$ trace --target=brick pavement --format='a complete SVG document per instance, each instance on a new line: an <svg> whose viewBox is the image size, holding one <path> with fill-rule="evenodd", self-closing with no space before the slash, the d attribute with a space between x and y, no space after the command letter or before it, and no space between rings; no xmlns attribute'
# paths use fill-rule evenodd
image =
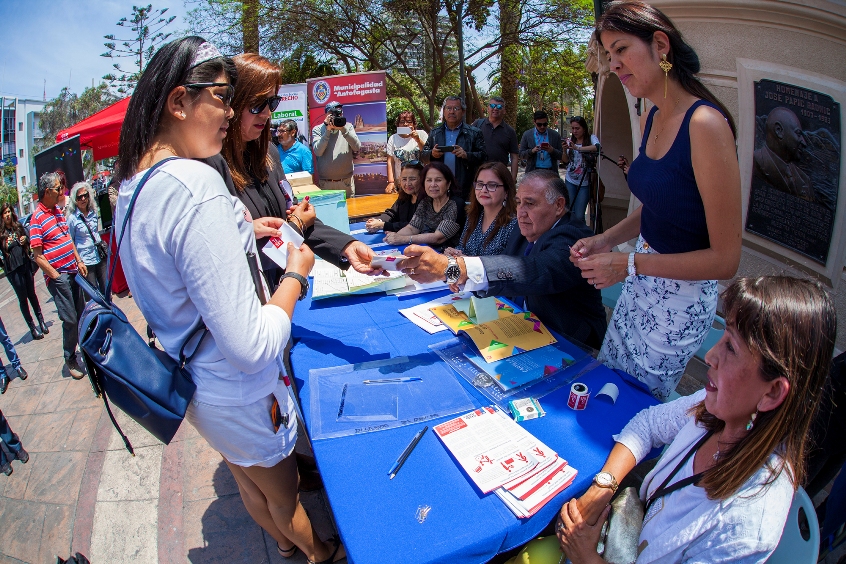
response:
<svg viewBox="0 0 846 564"><path fill-rule="evenodd" d="M0 397L0 408L32 457L26 466L15 460L11 477L0 474L0 564L12 563L55 564L57 555L67 558L72 552L83 552L94 564L139 562L180 563L306 563L302 553L285 562L276 552L275 542L252 521L242 504L235 482L221 458L186 421L170 446L162 445L121 413L115 414L135 449L135 458L125 450L106 413L102 401L96 398L87 379L74 381L63 367L61 324L40 273L36 275L36 288L50 333L43 340L33 341L19 310L17 300L6 278L0 279L0 315L30 377L25 381L13 379L6 394ZM328 538L334 531L323 492L302 494L302 501L322 538ZM147 325L131 297L115 299L142 336Z"/></svg>

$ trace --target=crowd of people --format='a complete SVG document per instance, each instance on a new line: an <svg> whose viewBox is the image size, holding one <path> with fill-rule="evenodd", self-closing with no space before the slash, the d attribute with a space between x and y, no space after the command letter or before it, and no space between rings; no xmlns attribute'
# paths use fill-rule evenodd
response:
<svg viewBox="0 0 846 564"><path fill-rule="evenodd" d="M534 127L520 136L504 121L505 100L491 96L487 117L467 125L463 99L451 95L444 101L443 122L426 135L410 111L397 115L398 132L388 142L388 191L397 192L396 203L365 227L393 245L406 246L400 268L418 282L446 281L453 290L509 297L563 336L599 350L598 359L637 378L660 400L667 400L710 329L718 305L717 280L735 277L741 251L740 184L733 119L723 104L698 80L699 58L664 13L638 0L610 2L597 25L597 37L608 53L611 68L632 96L650 101L636 158L625 165L629 186L641 205L622 222L597 235L584 223L590 188L585 178L586 155L602 150L583 117L571 117L569 137L551 129L547 113L534 112ZM131 98L120 137L116 223L121 225L133 196L137 197L120 255L135 300L163 349L174 358L200 321L210 329L189 369L198 388L185 416L230 467L250 516L275 539L280 556L288 558L301 550L309 563L332 563L346 555L339 538L320 540L298 500L298 469L293 452L298 431L294 401L280 374L297 302L305 296L316 254L340 267L378 276L370 247L320 222L307 199L298 203L285 174L312 170L313 157L292 120L272 125L269 117L279 102L280 70L256 53L227 58L201 37L187 37L164 45L150 61ZM595 549L617 485L656 446L668 447L639 490L647 514L637 536L639 562L733 561L763 563L776 546L796 489L803 483L808 434L832 357L837 319L831 297L815 282L781 276L736 279L722 295L728 329L707 355L708 379L704 391L642 411L615 438L615 446L588 491L562 506L549 541L574 564L603 562ZM34 340L47 331L33 287L34 271L41 269L60 315L66 364L73 378L84 377L77 359L76 323L83 304L75 273L105 293L108 256L97 232L97 210L90 183L75 184L63 212L57 206L64 180L52 172L39 179L39 202L27 235L9 205L1 208L3 262ZM331 107L323 123L312 129L312 147L321 188L353 191L352 154L360 144L352 124L338 122ZM258 251L286 223L302 234L306 244L288 247L287 265L282 269ZM600 290L622 282L624 288L608 325ZM12 365L25 375L1 322L0 335ZM619 244L637 239L634 252L617 252ZM252 267L266 274L258 288ZM517 184L519 161L527 171Z"/></svg>

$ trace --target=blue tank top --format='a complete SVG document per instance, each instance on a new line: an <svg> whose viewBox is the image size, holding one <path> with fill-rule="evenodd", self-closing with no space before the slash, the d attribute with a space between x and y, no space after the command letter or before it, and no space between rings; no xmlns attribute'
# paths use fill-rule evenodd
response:
<svg viewBox="0 0 846 564"><path fill-rule="evenodd" d="M631 191L643 204L641 212L641 236L660 254L682 253L709 248L710 244L704 207L695 179L692 164L689 125L692 114L701 104L720 110L714 104L698 99L687 111L677 135L670 149L662 158L655 160L648 157L645 151L657 107L652 108L648 117L638 156L631 164L628 175L628 183Z"/></svg>

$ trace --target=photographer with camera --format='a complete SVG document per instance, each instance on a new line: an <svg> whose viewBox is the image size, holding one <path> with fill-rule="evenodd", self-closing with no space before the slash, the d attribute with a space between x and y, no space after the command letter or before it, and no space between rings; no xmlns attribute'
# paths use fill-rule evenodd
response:
<svg viewBox="0 0 846 564"><path fill-rule="evenodd" d="M575 217L584 221L590 194L590 178L585 173L587 169L595 170L596 166L597 154L600 149L599 139L594 135L590 134L586 120L580 116L575 116L570 119L571 137L567 138L563 144L564 152L562 158L562 163L568 163L565 180L572 205L572 213Z"/></svg>
<svg viewBox="0 0 846 564"><path fill-rule="evenodd" d="M323 190L345 190L347 197L355 196L355 189L353 177L353 153L359 151L361 144L353 127L343 115L342 105L337 102L330 102L325 108L326 116L323 124L313 128L312 133L312 149L317 161L318 186Z"/></svg>

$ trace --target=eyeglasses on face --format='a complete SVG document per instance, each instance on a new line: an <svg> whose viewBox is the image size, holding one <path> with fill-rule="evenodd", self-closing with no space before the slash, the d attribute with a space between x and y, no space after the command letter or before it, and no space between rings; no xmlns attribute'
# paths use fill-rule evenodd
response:
<svg viewBox="0 0 846 564"><path fill-rule="evenodd" d="M459 106L445 106L444 111L446 113L454 113L462 111L462 108Z"/></svg>
<svg viewBox="0 0 846 564"><path fill-rule="evenodd" d="M77 195L76 198L77 201L80 201L84 199L89 199L89 195L86 191L86 193L82 193Z"/></svg>
<svg viewBox="0 0 846 564"><path fill-rule="evenodd" d="M476 181L474 185L476 191L484 191L490 193L497 191L499 188L505 186L500 183L485 183Z"/></svg>
<svg viewBox="0 0 846 564"><path fill-rule="evenodd" d="M539 127L546 127L548 126L548 122L536 122L536 126Z"/></svg>
<svg viewBox="0 0 846 564"><path fill-rule="evenodd" d="M264 110L265 106L269 106L270 110L273 111L277 108L282 98L279 96L271 96L256 106L249 109L251 114L260 114Z"/></svg>
<svg viewBox="0 0 846 564"><path fill-rule="evenodd" d="M503 104L499 103L489 103L489 107L492 109L495 109L500 110L504 108Z"/></svg>
<svg viewBox="0 0 846 564"><path fill-rule="evenodd" d="M234 96L235 87L230 84L223 82L206 82L204 83L194 83L184 84L183 86L187 88L201 89L215 87L227 87L226 92L221 95L218 94L214 96L219 97L225 106L230 106Z"/></svg>

